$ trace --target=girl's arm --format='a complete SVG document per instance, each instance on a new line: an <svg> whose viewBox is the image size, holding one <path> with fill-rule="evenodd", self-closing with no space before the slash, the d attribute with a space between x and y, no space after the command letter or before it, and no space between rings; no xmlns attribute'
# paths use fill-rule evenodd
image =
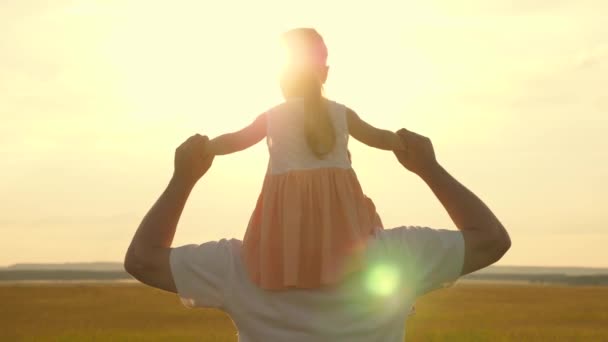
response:
<svg viewBox="0 0 608 342"><path fill-rule="evenodd" d="M216 155L226 155L246 149L256 144L266 136L266 114L260 114L253 123L239 131L222 135L210 140L208 147L211 154Z"/></svg>
<svg viewBox="0 0 608 342"><path fill-rule="evenodd" d="M401 139L396 133L386 130L376 128L363 121L352 109L347 109L347 121L350 134L357 140L371 147L372 147L384 150L401 150L405 149Z"/></svg>

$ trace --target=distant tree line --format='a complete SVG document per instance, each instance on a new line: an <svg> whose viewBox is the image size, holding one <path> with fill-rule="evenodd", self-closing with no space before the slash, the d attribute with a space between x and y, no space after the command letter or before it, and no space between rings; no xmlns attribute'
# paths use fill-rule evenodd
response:
<svg viewBox="0 0 608 342"><path fill-rule="evenodd" d="M123 271L96 271L74 270L2 270L0 273L0 281L89 281L101 280L108 281L116 280L117 281L134 279L130 275ZM500 281L520 281L534 283L538 283L576 285L608 285L608 274L572 276L561 274L519 274L515 273L493 274L474 273L464 277L464 279L471 280Z"/></svg>
<svg viewBox="0 0 608 342"><path fill-rule="evenodd" d="M608 285L608 274L607 274L572 276L561 274L540 274L536 275L532 274L470 274L463 279L476 280L501 281L521 281L535 283L548 283L555 284L578 285Z"/></svg>
<svg viewBox="0 0 608 342"><path fill-rule="evenodd" d="M93 271L71 270L7 270L5 271L0 271L0 281L40 281L85 280L124 280L133 279L130 275L123 271Z"/></svg>

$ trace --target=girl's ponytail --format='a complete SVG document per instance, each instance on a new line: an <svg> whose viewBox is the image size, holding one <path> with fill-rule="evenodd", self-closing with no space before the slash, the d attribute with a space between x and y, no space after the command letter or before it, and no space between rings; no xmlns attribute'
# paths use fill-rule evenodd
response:
<svg viewBox="0 0 608 342"><path fill-rule="evenodd" d="M322 84L315 73L306 73L306 75L302 75L301 83L305 105L304 125L306 140L309 147L318 158L322 159L333 150L336 140L334 126L326 104L322 95Z"/></svg>
<svg viewBox="0 0 608 342"><path fill-rule="evenodd" d="M322 96L323 88L327 72L326 62L328 53L323 39L314 29L306 28L301 28L288 31L283 36L287 54L288 67L284 72L281 83L282 92L285 97L302 97L305 103L304 129L308 146L318 158L322 159L333 150L336 140L336 135L326 102Z"/></svg>

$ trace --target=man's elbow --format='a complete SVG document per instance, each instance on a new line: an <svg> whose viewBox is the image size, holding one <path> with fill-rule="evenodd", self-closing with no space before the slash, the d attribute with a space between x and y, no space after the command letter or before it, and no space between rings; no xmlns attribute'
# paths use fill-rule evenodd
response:
<svg viewBox="0 0 608 342"><path fill-rule="evenodd" d="M123 264L125 271L136 279L140 279L144 273L146 273L150 266L146 264L145 259L140 256L131 248L130 247L125 256Z"/></svg>
<svg viewBox="0 0 608 342"><path fill-rule="evenodd" d="M493 241L493 249L495 252L495 262L501 259L508 251L511 247L511 239L508 233L501 224L499 228L494 236Z"/></svg>
<svg viewBox="0 0 608 342"><path fill-rule="evenodd" d="M135 275L138 271L138 264L135 258L130 251L128 251L124 259L123 266L126 272L132 276L135 277Z"/></svg>

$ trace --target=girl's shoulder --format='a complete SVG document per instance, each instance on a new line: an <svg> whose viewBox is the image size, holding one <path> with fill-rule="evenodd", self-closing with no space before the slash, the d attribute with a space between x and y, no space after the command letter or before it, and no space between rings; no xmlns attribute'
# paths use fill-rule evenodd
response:
<svg viewBox="0 0 608 342"><path fill-rule="evenodd" d="M287 99L269 108L267 112L279 110L279 109L292 108L300 106L304 103L304 98L295 97L293 98ZM345 108L350 108L341 102L332 99L326 98L322 98L328 105Z"/></svg>
<svg viewBox="0 0 608 342"><path fill-rule="evenodd" d="M293 98L284 101L271 107L263 113L266 117L281 121L281 118L298 116L297 113L304 113L305 109L304 105L304 100L300 98ZM340 102L330 99L325 98L323 99L328 107L330 114L334 117L346 117L348 113L352 111L350 108Z"/></svg>
<svg viewBox="0 0 608 342"><path fill-rule="evenodd" d="M341 116L346 116L349 111L352 111L349 107L341 102L335 101L336 100L327 99L328 104L330 107L330 111L340 115Z"/></svg>
<svg viewBox="0 0 608 342"><path fill-rule="evenodd" d="M283 113L293 111L297 109L300 105L301 104L301 100L295 99L289 99L291 100L286 100L271 107L264 113L268 114L272 114Z"/></svg>

